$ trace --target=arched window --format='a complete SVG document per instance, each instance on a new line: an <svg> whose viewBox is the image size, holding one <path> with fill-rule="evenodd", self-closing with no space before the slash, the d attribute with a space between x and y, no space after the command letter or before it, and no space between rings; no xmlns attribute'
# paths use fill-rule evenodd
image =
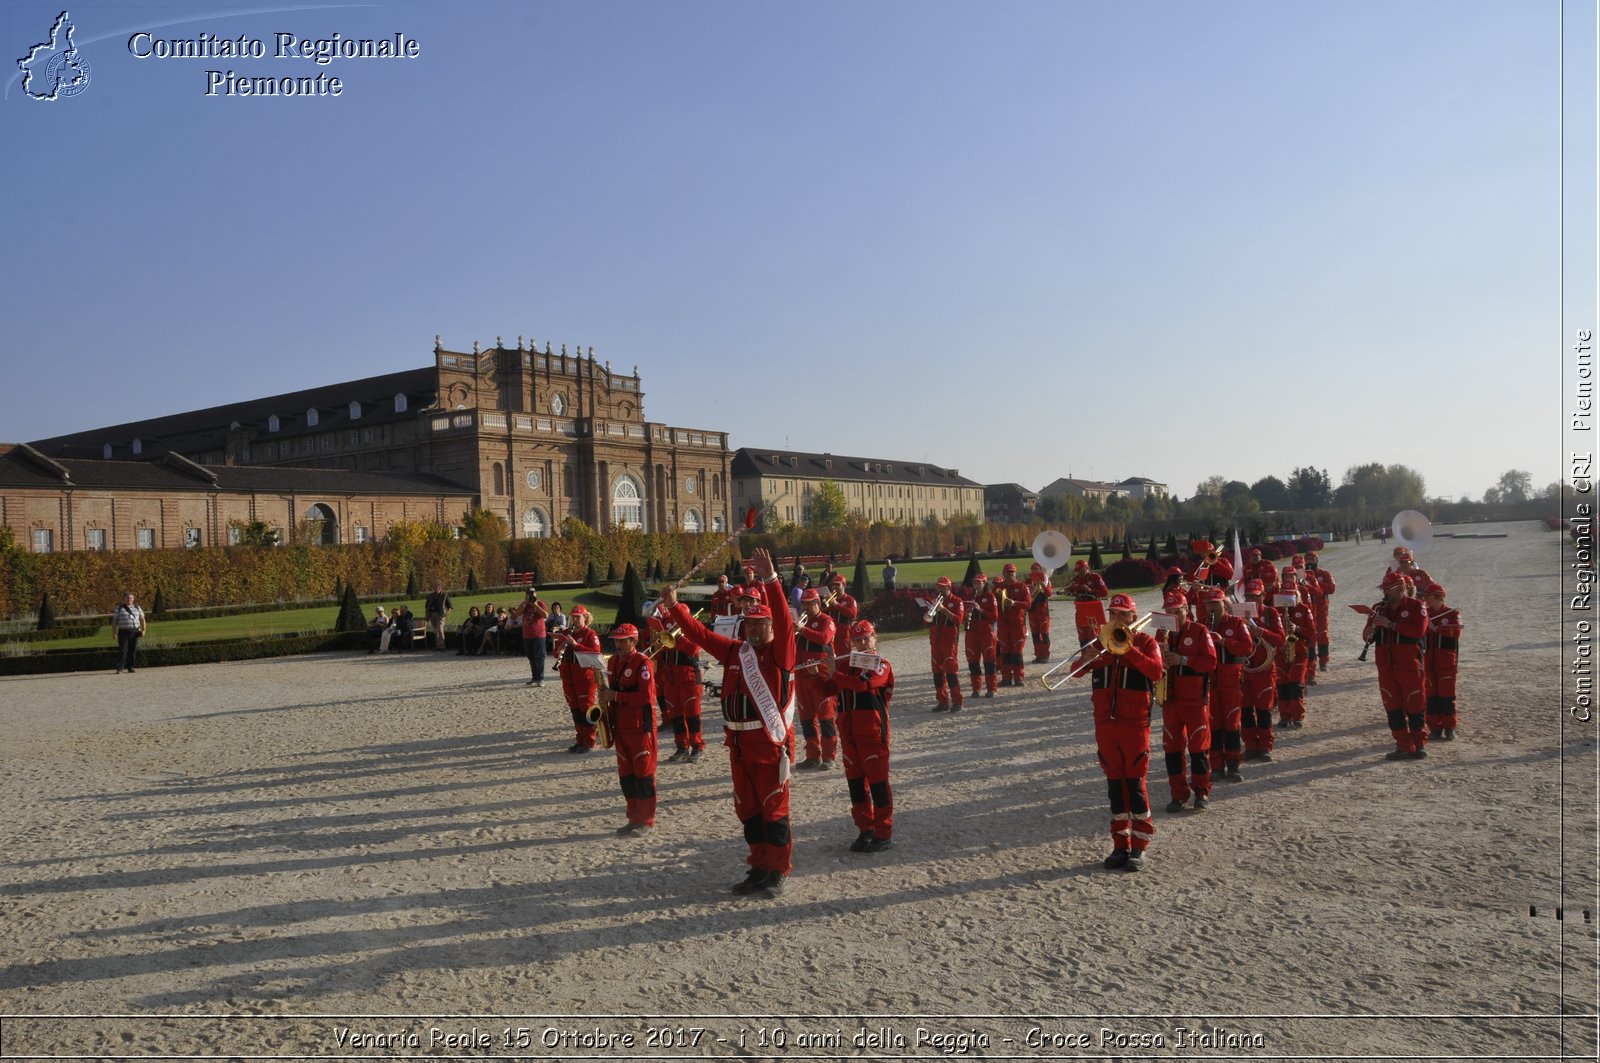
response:
<svg viewBox="0 0 1600 1063"><path fill-rule="evenodd" d="M338 524L334 512L326 504L319 503L309 506L304 519L312 526L308 529L310 542L314 545L335 545L338 541Z"/></svg>
<svg viewBox="0 0 1600 1063"><path fill-rule="evenodd" d="M713 531L717 533L722 533L726 531L726 522L724 517L720 515L713 516Z"/></svg>
<svg viewBox="0 0 1600 1063"><path fill-rule="evenodd" d="M274 414L269 416L268 421L268 428L269 432L278 432L280 429L280 420L278 416Z"/></svg>
<svg viewBox="0 0 1600 1063"><path fill-rule="evenodd" d="M405 394L401 393L397 393L394 398L394 408L396 413L402 413L407 411L407 400Z"/></svg>
<svg viewBox="0 0 1600 1063"><path fill-rule="evenodd" d="M529 538L544 538L549 535L550 527L547 517L542 510L536 507L531 507L525 512L523 520L523 536Z"/></svg>
<svg viewBox="0 0 1600 1063"><path fill-rule="evenodd" d="M503 465L496 461L492 466L493 488L493 493L497 496L505 495L505 479Z"/></svg>
<svg viewBox="0 0 1600 1063"><path fill-rule="evenodd" d="M351 420L359 419L362 415L362 409L360 401L352 401L349 405L349 416Z"/></svg>
<svg viewBox="0 0 1600 1063"><path fill-rule="evenodd" d="M616 526L643 530L644 526L644 511L643 496L639 482L629 475L623 475L617 479L613 489L612 521Z"/></svg>
<svg viewBox="0 0 1600 1063"><path fill-rule="evenodd" d="M703 521L699 512L692 508L686 511L684 519L684 532L700 534L704 529Z"/></svg>
<svg viewBox="0 0 1600 1063"><path fill-rule="evenodd" d="M316 426L318 423L318 412L315 408L307 409L305 418L307 426Z"/></svg>
<svg viewBox="0 0 1600 1063"><path fill-rule="evenodd" d="M103 445L102 452L103 459L108 460L112 458L113 449L111 444L108 443Z"/></svg>
<svg viewBox="0 0 1600 1063"><path fill-rule="evenodd" d="M135 438L132 442L131 448L133 455L138 455L142 453L142 439Z"/></svg>

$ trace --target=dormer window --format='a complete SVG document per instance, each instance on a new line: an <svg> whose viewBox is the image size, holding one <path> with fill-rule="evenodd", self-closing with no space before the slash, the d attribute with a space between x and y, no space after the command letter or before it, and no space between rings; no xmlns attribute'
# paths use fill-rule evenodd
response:
<svg viewBox="0 0 1600 1063"><path fill-rule="evenodd" d="M268 428L269 432L278 432L280 429L280 420L278 416L274 414L269 416L268 421Z"/></svg>
<svg viewBox="0 0 1600 1063"><path fill-rule="evenodd" d="M362 409L359 401L352 401L349 405L349 416L351 420L359 419L362 415Z"/></svg>
<svg viewBox="0 0 1600 1063"><path fill-rule="evenodd" d="M407 411L407 401L406 396L402 393L397 393L394 399L394 408L396 413L402 413Z"/></svg>
<svg viewBox="0 0 1600 1063"><path fill-rule="evenodd" d="M132 442L131 447L133 455L138 455L142 453L142 439L135 438Z"/></svg>
<svg viewBox="0 0 1600 1063"><path fill-rule="evenodd" d="M314 407L307 410L305 417L306 425L310 427L318 425L318 412Z"/></svg>
<svg viewBox="0 0 1600 1063"><path fill-rule="evenodd" d="M103 445L102 454L103 459L107 460L111 459L113 450L112 445L108 443Z"/></svg>

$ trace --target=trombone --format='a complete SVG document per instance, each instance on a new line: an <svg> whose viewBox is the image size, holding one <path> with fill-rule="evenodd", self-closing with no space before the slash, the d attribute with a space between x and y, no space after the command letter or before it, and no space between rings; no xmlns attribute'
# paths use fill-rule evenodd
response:
<svg viewBox="0 0 1600 1063"><path fill-rule="evenodd" d="M1132 645L1133 635L1142 630L1152 622L1155 613L1148 612L1130 624L1110 620L1102 625L1096 638L1080 649L1077 653L1056 665L1041 675L1041 681L1047 690L1055 691L1070 681L1081 677L1090 671L1089 664L1103 652L1119 655L1125 654ZM1064 668L1068 670L1064 676L1052 683L1051 676Z"/></svg>

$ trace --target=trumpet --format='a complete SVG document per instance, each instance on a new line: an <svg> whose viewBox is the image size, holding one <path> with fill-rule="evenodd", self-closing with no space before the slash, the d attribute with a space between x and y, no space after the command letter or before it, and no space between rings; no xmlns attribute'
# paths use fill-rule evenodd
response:
<svg viewBox="0 0 1600 1063"><path fill-rule="evenodd" d="M937 597L924 613L924 621L930 623L934 620L947 596L947 592L941 591Z"/></svg>
<svg viewBox="0 0 1600 1063"><path fill-rule="evenodd" d="M657 643L646 655L648 659L654 660L657 654L665 650L675 649L677 643L682 637L681 626L675 623L663 629L656 637ZM694 620L703 623L702 615L707 611L703 608L692 614ZM656 614L657 618L663 618L658 608Z"/></svg>
<svg viewBox="0 0 1600 1063"><path fill-rule="evenodd" d="M827 609L831 609L838 604L839 600L840 591L830 591L827 597L822 600L822 608Z"/></svg>
<svg viewBox="0 0 1600 1063"><path fill-rule="evenodd" d="M1151 611L1129 625L1110 620L1102 625L1096 638L1080 649L1078 653L1054 666L1041 675L1041 681L1047 690L1055 691L1072 680L1088 674L1090 664L1102 651L1121 656L1132 646L1133 636L1152 622L1154 615ZM1067 669L1067 674L1052 683L1051 677L1063 668Z"/></svg>

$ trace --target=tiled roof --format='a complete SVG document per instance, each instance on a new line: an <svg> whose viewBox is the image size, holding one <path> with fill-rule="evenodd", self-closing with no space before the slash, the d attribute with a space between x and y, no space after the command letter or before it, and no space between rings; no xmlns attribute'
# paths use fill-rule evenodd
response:
<svg viewBox="0 0 1600 1063"><path fill-rule="evenodd" d="M921 462L746 447L736 451L730 465L731 476L773 476L875 482L906 483L981 488L981 484L960 475L958 471Z"/></svg>

